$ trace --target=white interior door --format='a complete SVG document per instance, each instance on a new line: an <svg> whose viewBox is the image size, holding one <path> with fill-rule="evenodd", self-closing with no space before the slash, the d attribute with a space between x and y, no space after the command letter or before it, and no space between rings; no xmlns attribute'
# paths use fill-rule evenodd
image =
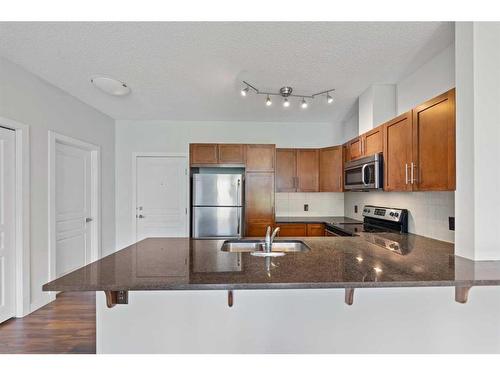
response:
<svg viewBox="0 0 500 375"><path fill-rule="evenodd" d="M92 226L91 209L92 205L91 198L92 191L91 172L91 151L56 142L55 169L55 201L56 237L56 278L91 262L91 246Z"/></svg>
<svg viewBox="0 0 500 375"><path fill-rule="evenodd" d="M15 132L11 130L0 127L0 323L14 316L15 310L15 243L14 239L15 233Z"/></svg>
<svg viewBox="0 0 500 375"><path fill-rule="evenodd" d="M183 157L136 157L136 187L137 191L136 216L137 240L152 237L183 237L187 235L187 159Z"/></svg>

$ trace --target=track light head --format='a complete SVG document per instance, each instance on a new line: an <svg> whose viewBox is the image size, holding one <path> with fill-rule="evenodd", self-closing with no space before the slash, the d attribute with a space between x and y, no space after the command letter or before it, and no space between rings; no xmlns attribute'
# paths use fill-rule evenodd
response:
<svg viewBox="0 0 500 375"><path fill-rule="evenodd" d="M308 103L306 102L305 98L302 98L301 104L301 108L304 109L306 109L308 107Z"/></svg>
<svg viewBox="0 0 500 375"><path fill-rule="evenodd" d="M249 91L249 87L247 85L245 88L241 90L241 95L245 97L245 95L246 97Z"/></svg>
<svg viewBox="0 0 500 375"><path fill-rule="evenodd" d="M271 106L272 102L270 96L268 95L266 99L266 106Z"/></svg>
<svg viewBox="0 0 500 375"><path fill-rule="evenodd" d="M286 108L290 106L290 103L287 97L285 97L283 102L283 106Z"/></svg>
<svg viewBox="0 0 500 375"><path fill-rule="evenodd" d="M334 100L332 96L331 96L328 92L326 97L327 99L327 103L329 104L333 103Z"/></svg>

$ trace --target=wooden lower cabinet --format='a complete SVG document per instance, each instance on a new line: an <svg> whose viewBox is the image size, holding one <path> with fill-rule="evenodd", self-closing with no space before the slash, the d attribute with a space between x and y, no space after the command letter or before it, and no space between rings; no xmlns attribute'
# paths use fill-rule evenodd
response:
<svg viewBox="0 0 500 375"><path fill-rule="evenodd" d="M307 236L307 229L306 224L296 223L287 223L285 224L277 224L276 226L280 227L280 231L279 231L278 235L282 237L303 237Z"/></svg>
<svg viewBox="0 0 500 375"><path fill-rule="evenodd" d="M324 224L316 223L310 223L312 224L307 224L307 236L324 236L325 232L325 226Z"/></svg>
<svg viewBox="0 0 500 375"><path fill-rule="evenodd" d="M281 223L277 223L274 227L280 227L280 232L277 234L282 237L297 237L320 236L324 236L325 230L325 225L320 223Z"/></svg>

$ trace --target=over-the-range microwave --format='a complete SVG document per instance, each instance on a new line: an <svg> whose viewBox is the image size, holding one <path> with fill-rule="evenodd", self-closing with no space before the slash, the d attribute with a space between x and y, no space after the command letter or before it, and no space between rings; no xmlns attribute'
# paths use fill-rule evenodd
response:
<svg viewBox="0 0 500 375"><path fill-rule="evenodd" d="M344 189L350 191L362 191L378 189L383 189L383 157L381 153L351 161L345 163L344 172Z"/></svg>

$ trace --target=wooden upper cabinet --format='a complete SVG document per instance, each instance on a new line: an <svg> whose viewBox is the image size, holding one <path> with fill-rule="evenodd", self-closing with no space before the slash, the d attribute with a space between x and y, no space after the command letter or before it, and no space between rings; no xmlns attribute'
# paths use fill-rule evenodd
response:
<svg viewBox="0 0 500 375"><path fill-rule="evenodd" d="M275 145L269 144L264 144L260 145L256 144L249 144L245 146L246 158L246 171L251 172L274 172L275 168Z"/></svg>
<svg viewBox="0 0 500 375"><path fill-rule="evenodd" d="M296 160L296 149L276 149L276 192L293 192L297 191Z"/></svg>
<svg viewBox="0 0 500 375"><path fill-rule="evenodd" d="M319 149L297 149L297 191L302 192L319 192Z"/></svg>
<svg viewBox="0 0 500 375"><path fill-rule="evenodd" d="M246 236L261 236L266 227L274 224L274 173L270 172L247 172L245 182L245 202Z"/></svg>
<svg viewBox="0 0 500 375"><path fill-rule="evenodd" d="M221 164L243 164L245 161L245 146L241 144L218 144L218 162Z"/></svg>
<svg viewBox="0 0 500 375"><path fill-rule="evenodd" d="M218 144L190 144L190 164L218 164Z"/></svg>
<svg viewBox="0 0 500 375"><path fill-rule="evenodd" d="M412 111L409 111L384 124L383 137L384 167L384 190L389 191L408 191L413 189L410 181L410 168L412 160Z"/></svg>
<svg viewBox="0 0 500 375"><path fill-rule="evenodd" d="M347 143L347 147L348 151L347 156L348 154L348 160L353 160L359 158L363 155L362 150L362 137L361 136L355 138Z"/></svg>
<svg viewBox="0 0 500 375"><path fill-rule="evenodd" d="M362 137L362 156L368 156L383 152L383 125L381 125L364 134Z"/></svg>
<svg viewBox="0 0 500 375"><path fill-rule="evenodd" d="M419 190L455 190L456 181L455 158L455 88L424 103L413 109L413 162L414 186Z"/></svg>
<svg viewBox="0 0 500 375"><path fill-rule="evenodd" d="M319 167L320 187L319 191L324 192L343 192L343 180L344 146L335 146L322 149L319 150Z"/></svg>

